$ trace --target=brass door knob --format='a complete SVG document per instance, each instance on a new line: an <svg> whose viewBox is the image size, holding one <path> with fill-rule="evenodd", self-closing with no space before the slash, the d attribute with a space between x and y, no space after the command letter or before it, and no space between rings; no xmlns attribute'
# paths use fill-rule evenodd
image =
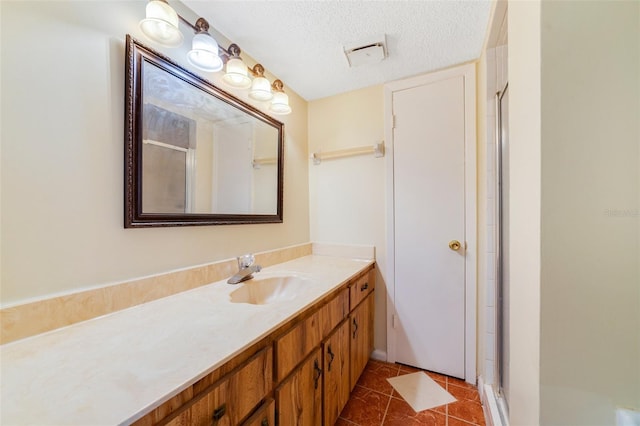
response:
<svg viewBox="0 0 640 426"><path fill-rule="evenodd" d="M461 243L460 242L456 240L451 240L453 241L449 242L449 248L452 250L457 251L460 249L461 245Z"/></svg>

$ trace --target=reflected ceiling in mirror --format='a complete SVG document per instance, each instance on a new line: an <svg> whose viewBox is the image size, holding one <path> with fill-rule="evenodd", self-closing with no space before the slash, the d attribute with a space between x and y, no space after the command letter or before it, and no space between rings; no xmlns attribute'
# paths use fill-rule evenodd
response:
<svg viewBox="0 0 640 426"><path fill-rule="evenodd" d="M282 223L283 124L221 90L206 80L184 69L169 59L127 36L125 167L125 227L157 226L208 225L243 223Z"/></svg>

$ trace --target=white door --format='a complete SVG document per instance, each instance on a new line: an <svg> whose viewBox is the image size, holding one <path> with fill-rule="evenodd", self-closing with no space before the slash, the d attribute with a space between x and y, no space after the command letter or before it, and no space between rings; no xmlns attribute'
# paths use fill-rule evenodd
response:
<svg viewBox="0 0 640 426"><path fill-rule="evenodd" d="M395 283L395 303L396 361L402 363L460 378L465 378L465 92L463 75L407 89L393 92L392 105L395 122L393 131ZM460 247L456 250L455 242L460 242Z"/></svg>

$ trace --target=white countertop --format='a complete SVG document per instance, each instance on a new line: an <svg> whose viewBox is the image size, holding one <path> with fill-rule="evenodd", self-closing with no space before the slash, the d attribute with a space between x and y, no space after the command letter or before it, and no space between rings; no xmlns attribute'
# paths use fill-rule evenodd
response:
<svg viewBox="0 0 640 426"><path fill-rule="evenodd" d="M263 305L231 303L229 293L248 283L230 285L221 281L29 338L0 346L0 423L4 425L25 424L52 425L109 425L130 423L217 368L247 347L264 337L290 318L354 276L374 261L312 255L269 267L256 274L256 278L293 274L309 278L295 299Z"/></svg>

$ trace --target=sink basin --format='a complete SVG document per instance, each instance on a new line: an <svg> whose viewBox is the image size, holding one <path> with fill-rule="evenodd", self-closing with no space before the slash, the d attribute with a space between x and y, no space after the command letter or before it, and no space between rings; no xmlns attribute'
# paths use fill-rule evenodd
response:
<svg viewBox="0 0 640 426"><path fill-rule="evenodd" d="M259 305L293 300L300 292L303 285L310 280L299 276L286 276L258 277L244 283L242 287L230 293L231 302L236 303L245 303Z"/></svg>

